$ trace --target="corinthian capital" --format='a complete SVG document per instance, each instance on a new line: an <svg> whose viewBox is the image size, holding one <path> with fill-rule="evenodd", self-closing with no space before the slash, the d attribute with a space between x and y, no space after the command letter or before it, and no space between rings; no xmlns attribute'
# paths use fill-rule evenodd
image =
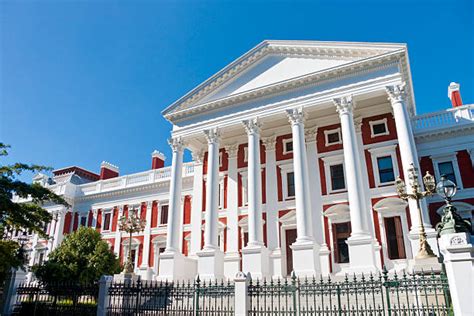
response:
<svg viewBox="0 0 474 316"><path fill-rule="evenodd" d="M307 143L312 142L316 142L317 128L318 127L313 127L305 129L305 142Z"/></svg>
<svg viewBox="0 0 474 316"><path fill-rule="evenodd" d="M263 145L264 143L265 148L267 151L276 149L275 148L276 142L276 137L275 135L271 135L273 136L266 137L262 139Z"/></svg>
<svg viewBox="0 0 474 316"><path fill-rule="evenodd" d="M260 133L261 125L257 118L252 118L254 119L245 120L242 122L247 133L248 134L258 134Z"/></svg>
<svg viewBox="0 0 474 316"><path fill-rule="evenodd" d="M398 85L386 86L386 91L388 95L388 99L391 103L403 101L405 97L405 88L406 84L403 82L403 83Z"/></svg>
<svg viewBox="0 0 474 316"><path fill-rule="evenodd" d="M345 97L337 98L333 99L333 102L336 107L337 112L341 115L349 113L353 113L352 112L355 107L355 105L353 101L352 96L343 96Z"/></svg>
<svg viewBox="0 0 474 316"><path fill-rule="evenodd" d="M203 163L204 153L205 152L201 149L197 150L193 150L191 154L192 154L192 158L195 163L198 164Z"/></svg>
<svg viewBox="0 0 474 316"><path fill-rule="evenodd" d="M288 116L289 122L293 125L304 123L305 115L304 110L303 112L303 107L296 107L298 108L290 109L286 110Z"/></svg>
<svg viewBox="0 0 474 316"><path fill-rule="evenodd" d="M205 136L209 144L216 143L218 143L220 138L220 132L218 128L213 128L204 131Z"/></svg>
<svg viewBox="0 0 474 316"><path fill-rule="evenodd" d="M169 138L168 142L173 152L183 151L184 143L181 137L175 137L170 139Z"/></svg>
<svg viewBox="0 0 474 316"><path fill-rule="evenodd" d="M238 149L238 144L232 144L224 147L229 159L237 157Z"/></svg>

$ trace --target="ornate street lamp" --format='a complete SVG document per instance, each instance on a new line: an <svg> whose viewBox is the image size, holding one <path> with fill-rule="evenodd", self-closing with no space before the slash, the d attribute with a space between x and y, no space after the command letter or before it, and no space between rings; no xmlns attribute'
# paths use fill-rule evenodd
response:
<svg viewBox="0 0 474 316"><path fill-rule="evenodd" d="M457 190L456 184L448 179L445 175L442 175L440 180L436 186L436 192L445 200L446 204L443 210L443 215L441 219L441 222L437 224L436 228L439 236L446 234L463 232L467 233L471 233L471 225L469 221L461 218L461 216L456 212L456 208L451 204L452 197L456 194Z"/></svg>
<svg viewBox="0 0 474 316"><path fill-rule="evenodd" d="M420 200L428 196L431 196L435 191L436 186L434 177L428 172L426 174L423 178L423 182L425 187L425 191L423 191L419 184L417 171L412 163L408 171L408 177L412 192L407 192L406 185L404 181L399 177L397 178L396 183L397 192L400 198L405 200L412 199L416 201L419 221L419 250L416 259L423 259L436 257L433 252L427 240L422 218L422 214L420 204Z"/></svg>
<svg viewBox="0 0 474 316"><path fill-rule="evenodd" d="M134 264L132 261L132 250L131 252L132 234L135 233L140 232L144 230L146 222L147 220L141 219L137 216L137 212L134 208L134 210L130 211L130 215L128 217L122 216L119 221L119 229L129 234L129 248L127 261L124 267L123 274L133 274L134 268Z"/></svg>

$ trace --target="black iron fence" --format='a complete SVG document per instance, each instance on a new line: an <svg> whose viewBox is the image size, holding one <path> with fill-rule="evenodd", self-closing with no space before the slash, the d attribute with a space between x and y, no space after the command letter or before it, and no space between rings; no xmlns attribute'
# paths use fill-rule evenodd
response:
<svg viewBox="0 0 474 316"><path fill-rule="evenodd" d="M99 288L97 283L88 284L66 283L58 283L45 285L37 282L33 282L19 285L16 291L16 300L13 309L13 315L26 315L31 316L54 315L68 316L77 315L96 315L97 311L97 303Z"/></svg>
<svg viewBox="0 0 474 316"><path fill-rule="evenodd" d="M181 315L185 316L198 315L233 315L234 309L234 284L228 281L215 281L201 282L198 277L197 281L179 282L135 281L133 282L113 282L110 286L108 291L109 299L107 310L107 315Z"/></svg>
<svg viewBox="0 0 474 316"><path fill-rule="evenodd" d="M301 279L293 276L290 280L275 280L251 281L248 290L250 301L250 315L390 315L451 315L448 281L444 274L430 274L408 275L404 273L400 276L396 274L390 276L386 271L382 274L347 277L336 282L330 279L305 278Z"/></svg>

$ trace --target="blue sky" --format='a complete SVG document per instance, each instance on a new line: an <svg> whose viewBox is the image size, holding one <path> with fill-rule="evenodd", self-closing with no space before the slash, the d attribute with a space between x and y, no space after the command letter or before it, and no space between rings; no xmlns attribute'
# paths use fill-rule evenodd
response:
<svg viewBox="0 0 474 316"><path fill-rule="evenodd" d="M167 154L169 164L171 156L166 140L169 136L170 124L162 118L160 112L168 105L264 39L288 39L350 41L404 42L408 44L418 112L424 113L450 107L446 86L452 81L460 82L463 102L474 103L474 1L312 1L308 2L262 1L190 1L16 1L2 0L0 6L0 141L12 145L10 156L2 161L34 162L58 168L76 164L98 173L101 160L107 160L119 166L122 174L147 170L151 163L150 154L155 148Z"/></svg>

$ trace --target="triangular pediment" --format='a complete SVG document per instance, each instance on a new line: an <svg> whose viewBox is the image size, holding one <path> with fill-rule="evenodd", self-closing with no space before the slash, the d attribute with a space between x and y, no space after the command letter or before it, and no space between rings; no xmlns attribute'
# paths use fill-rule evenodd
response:
<svg viewBox="0 0 474 316"><path fill-rule="evenodd" d="M168 119L175 113L184 111L202 104L245 94L256 90L281 84L313 74L343 67L370 58L405 49L405 45L401 44L359 43L333 42L302 41L264 41L188 93L162 112Z"/></svg>

